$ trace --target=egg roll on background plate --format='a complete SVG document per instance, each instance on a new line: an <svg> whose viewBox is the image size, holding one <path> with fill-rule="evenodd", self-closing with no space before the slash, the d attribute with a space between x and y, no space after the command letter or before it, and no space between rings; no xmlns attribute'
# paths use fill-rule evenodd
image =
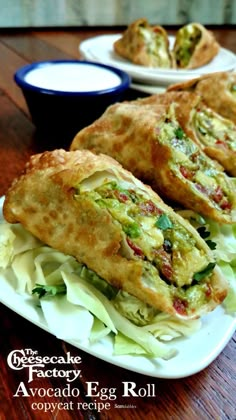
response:
<svg viewBox="0 0 236 420"><path fill-rule="evenodd" d="M141 105L146 104L152 105L176 103L176 116L185 133L201 147L208 156L218 161L229 174L236 177L236 126L232 121L221 116L205 104L201 96L194 92L190 92L182 91L178 92L173 91L155 95L135 101Z"/></svg>
<svg viewBox="0 0 236 420"><path fill-rule="evenodd" d="M175 90L180 91L185 90L189 91L193 91L202 96L206 105L224 117L232 120L236 125L236 72L218 72L204 75L198 78L195 78L184 82L171 85L166 89L169 91L173 91Z"/></svg>
<svg viewBox="0 0 236 420"><path fill-rule="evenodd" d="M135 64L142 65L148 67L155 67L168 68L172 67L172 58L169 49L169 42L167 33L162 26L150 26L146 18L141 18L131 23L118 40L114 44L114 51L119 55L127 59Z"/></svg>
<svg viewBox="0 0 236 420"><path fill-rule="evenodd" d="M6 196L3 209L5 219L11 223L19 222L29 231L42 241L52 247L74 257L115 287L123 290L152 306L162 311L185 318L196 317L213 309L226 297L228 287L226 281L216 267L211 251L195 229L184 219L167 206L153 190L138 180L129 172L125 170L112 158L102 155L97 156L88 151L67 152L63 150L42 153L32 157L23 174L13 184Z"/></svg>
<svg viewBox="0 0 236 420"><path fill-rule="evenodd" d="M220 47L214 36L212 32L199 23L194 22L186 25L180 28L177 33L173 49L173 55L176 63L176 67L182 69L194 69L202 66L208 63L218 54Z"/></svg>
<svg viewBox="0 0 236 420"><path fill-rule="evenodd" d="M219 165L204 153L193 140L186 136L179 123L175 114L175 104L149 105L141 105L129 102L121 103L110 106L101 117L89 126L81 130L75 137L71 145L71 150L82 149L89 149L97 153L104 153L113 157L140 179L148 184L163 197L180 204L186 208L191 209L220 223L233 223L236 219L236 200L235 187L232 179L225 174Z"/></svg>

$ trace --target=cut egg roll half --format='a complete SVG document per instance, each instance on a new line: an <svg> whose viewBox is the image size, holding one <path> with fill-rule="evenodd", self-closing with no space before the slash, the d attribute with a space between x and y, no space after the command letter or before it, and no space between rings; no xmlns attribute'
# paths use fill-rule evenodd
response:
<svg viewBox="0 0 236 420"><path fill-rule="evenodd" d="M147 183L164 198L180 204L185 208L191 209L220 223L233 223L236 218L236 201L235 186L232 179L226 175L221 166L207 156L195 142L186 135L177 119L175 104L147 105L141 106L132 102L126 102L110 106L101 117L89 126L81 130L75 137L71 145L71 150L82 149L88 149L98 153L104 153L113 157L138 178Z"/></svg>
<svg viewBox="0 0 236 420"><path fill-rule="evenodd" d="M29 231L46 244L75 258L116 288L125 291L158 310L187 319L197 317L214 309L225 298L228 288L227 282L215 266L214 258L206 243L189 223L165 204L155 192L136 178L113 159L104 155L95 155L89 151L67 152L63 150L57 150L32 156L24 172L13 184L6 196L3 209L5 219L11 223L19 222Z"/></svg>
<svg viewBox="0 0 236 420"><path fill-rule="evenodd" d="M224 117L230 119L236 124L236 71L230 72L219 72L207 74L200 77L196 78L183 82L174 84L169 86L167 90L170 91L181 91L185 90L194 92L202 96L206 105Z"/></svg>
<svg viewBox="0 0 236 420"><path fill-rule="evenodd" d="M161 94L153 95L143 99L137 100L135 103L152 105L176 103L176 116L185 133L199 145L209 157L218 161L230 175L236 177L236 125L229 119L223 117L206 105L201 95L194 92L179 91L171 91Z"/></svg>
<svg viewBox="0 0 236 420"><path fill-rule="evenodd" d="M114 44L114 49L117 54L127 59L133 63L136 64L148 67L155 67L168 68L172 67L172 58L169 49L169 43L168 36L165 30L162 26L151 26L145 18L141 18L131 23L118 40Z"/></svg>
<svg viewBox="0 0 236 420"><path fill-rule="evenodd" d="M186 25L180 28L177 32L175 41L173 49L173 54L177 68L184 69L194 69L202 66L210 62L218 53L220 47L214 36L212 32L208 30L202 25L199 23L194 22Z"/></svg>

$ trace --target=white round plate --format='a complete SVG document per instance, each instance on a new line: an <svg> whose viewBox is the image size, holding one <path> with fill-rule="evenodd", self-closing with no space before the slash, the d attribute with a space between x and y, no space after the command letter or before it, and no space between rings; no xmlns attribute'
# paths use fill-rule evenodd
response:
<svg viewBox="0 0 236 420"><path fill-rule="evenodd" d="M222 71L232 71L236 66L236 55L227 49L221 48L219 52L213 60L207 65L191 70L183 70L156 68L151 68L134 64L116 54L113 48L114 42L122 36L120 34L110 35L103 35L87 39L79 45L79 51L85 59L99 62L117 67L127 72L132 78L134 82L163 86L184 81L208 73ZM175 39L173 36L169 36L170 47L172 47Z"/></svg>

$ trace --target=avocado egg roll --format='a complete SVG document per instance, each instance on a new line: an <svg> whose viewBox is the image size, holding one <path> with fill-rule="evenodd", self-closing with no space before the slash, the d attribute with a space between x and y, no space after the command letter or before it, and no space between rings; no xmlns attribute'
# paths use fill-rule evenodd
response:
<svg viewBox="0 0 236 420"><path fill-rule="evenodd" d="M110 106L101 117L89 126L81 130L75 137L71 145L71 150L82 149L88 149L98 153L104 153L113 157L138 178L147 183L164 198L180 204L185 208L191 209L220 223L233 223L236 218L236 201L235 186L231 178L227 176L219 165L205 154L197 144L185 134L177 118L175 104L145 105L141 106L132 102L126 102Z"/></svg>
<svg viewBox="0 0 236 420"><path fill-rule="evenodd" d="M131 23L119 39L115 42L113 46L116 53L121 56L136 64L149 67L157 67L168 68L172 67L172 59L169 50L169 42L167 34L165 30L162 26L150 26L146 18L141 18Z"/></svg>
<svg viewBox="0 0 236 420"><path fill-rule="evenodd" d="M180 28L177 32L175 41L173 49L173 55L176 63L176 67L182 69L194 69L202 66L210 62L218 53L220 47L213 34L202 25L199 23L192 22Z"/></svg>
<svg viewBox="0 0 236 420"><path fill-rule="evenodd" d="M66 254L71 255L113 286L135 297L161 311L188 319L193 318L210 311L224 300L229 286L216 266L211 250L195 229L162 200L153 190L137 179L112 158L104 155L96 155L88 151L67 152L61 149L32 156L24 172L13 184L6 195L3 208L4 218L10 223L20 223L30 232L44 243Z"/></svg>
<svg viewBox="0 0 236 420"><path fill-rule="evenodd" d="M161 94L153 95L143 99L135 101L141 105L147 104L154 106L160 104L170 104L174 102L176 105L176 115L179 122L185 133L201 147L208 156L218 161L229 174L236 177L236 125L230 120L223 117L206 105L201 95L194 92L180 91L171 91Z"/></svg>
<svg viewBox="0 0 236 420"><path fill-rule="evenodd" d="M188 81L171 85L167 89L167 91L183 91L183 90L195 92L201 96L208 107L215 111L222 116L231 120L236 124L236 72L219 72L207 74L200 77L189 80Z"/></svg>

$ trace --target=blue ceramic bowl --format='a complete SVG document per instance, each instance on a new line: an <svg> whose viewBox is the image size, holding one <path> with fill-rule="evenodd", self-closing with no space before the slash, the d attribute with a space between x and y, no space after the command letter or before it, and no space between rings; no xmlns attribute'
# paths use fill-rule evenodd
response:
<svg viewBox="0 0 236 420"><path fill-rule="evenodd" d="M98 63L76 60L52 60L32 63L21 68L15 73L14 78L15 82L21 89L24 96L34 124L41 133L50 134L55 141L63 138L67 142L73 139L74 135L81 129L90 124L102 114L108 106L124 98L124 94L130 84L130 76L123 71L116 68Z"/></svg>

